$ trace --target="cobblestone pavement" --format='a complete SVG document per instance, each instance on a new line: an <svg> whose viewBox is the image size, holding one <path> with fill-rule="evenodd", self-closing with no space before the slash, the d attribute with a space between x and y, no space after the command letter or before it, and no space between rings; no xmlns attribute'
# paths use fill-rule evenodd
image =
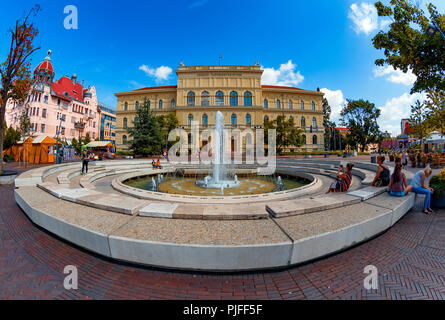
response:
<svg viewBox="0 0 445 320"><path fill-rule="evenodd" d="M140 267L113 262L73 246L36 227L14 202L13 186L0 186L0 299L445 299L445 210L439 210L433 215L425 215L420 212L423 198L419 196L414 208L392 228L385 233L365 243L343 252L308 264L279 271L236 274L209 274L174 272ZM79 290L64 290L63 285L63 270L66 265L76 265L79 271ZM379 287L376 291L363 289L364 266L374 264L379 270Z"/></svg>

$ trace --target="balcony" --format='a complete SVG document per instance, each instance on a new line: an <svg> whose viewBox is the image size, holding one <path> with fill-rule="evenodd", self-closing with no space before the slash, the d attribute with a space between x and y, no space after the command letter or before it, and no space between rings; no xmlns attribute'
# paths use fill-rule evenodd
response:
<svg viewBox="0 0 445 320"><path fill-rule="evenodd" d="M74 124L74 128L79 130L83 130L85 127L85 123L81 122L75 122Z"/></svg>

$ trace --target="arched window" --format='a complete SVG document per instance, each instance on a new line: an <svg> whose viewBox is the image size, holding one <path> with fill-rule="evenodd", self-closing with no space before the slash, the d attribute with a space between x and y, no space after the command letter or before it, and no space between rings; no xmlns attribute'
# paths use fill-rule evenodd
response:
<svg viewBox="0 0 445 320"><path fill-rule="evenodd" d="M147 100L147 108L150 109L150 100Z"/></svg>
<svg viewBox="0 0 445 320"><path fill-rule="evenodd" d="M293 105L292 100L289 100L288 105L289 110L293 110Z"/></svg>
<svg viewBox="0 0 445 320"><path fill-rule="evenodd" d="M289 120L293 122L294 118L293 120L293 116L289 116Z"/></svg>
<svg viewBox="0 0 445 320"><path fill-rule="evenodd" d="M136 101L135 104L135 110L138 110L139 108L139 101Z"/></svg>
<svg viewBox="0 0 445 320"><path fill-rule="evenodd" d="M268 121L269 119L269 118L266 114L264 117L264 121Z"/></svg>
<svg viewBox="0 0 445 320"><path fill-rule="evenodd" d="M135 124L139 122L139 118L137 117L135 117L133 123L134 121L134 125Z"/></svg>
<svg viewBox="0 0 445 320"><path fill-rule="evenodd" d="M234 91L233 90L230 94L230 106L238 106L238 93Z"/></svg>
<svg viewBox="0 0 445 320"><path fill-rule="evenodd" d="M202 117L202 124L206 126L208 125L208 118L207 114L203 114Z"/></svg>
<svg viewBox="0 0 445 320"><path fill-rule="evenodd" d="M123 120L123 127L126 128L127 128L128 124L128 121L126 117L124 117Z"/></svg>
<svg viewBox="0 0 445 320"><path fill-rule="evenodd" d="M312 106L312 110L316 110L315 103L316 102L312 101L311 106Z"/></svg>
<svg viewBox="0 0 445 320"><path fill-rule="evenodd" d="M223 106L224 104L224 93L222 91L218 91L217 93L216 91L216 97L215 102L216 106Z"/></svg>
<svg viewBox="0 0 445 320"><path fill-rule="evenodd" d="M264 99L264 108L267 109L268 107L268 100L266 99Z"/></svg>
<svg viewBox="0 0 445 320"><path fill-rule="evenodd" d="M191 125L193 121L193 118L194 120L193 114L189 114L188 117L188 125Z"/></svg>
<svg viewBox="0 0 445 320"><path fill-rule="evenodd" d="M172 99L171 102L171 108L174 109L175 107L175 99Z"/></svg>
<svg viewBox="0 0 445 320"><path fill-rule="evenodd" d="M250 114L246 114L246 120L245 118L246 126L251 126L251 116Z"/></svg>
<svg viewBox="0 0 445 320"><path fill-rule="evenodd" d="M252 106L252 96L251 92L247 91L246 91L244 95L244 106Z"/></svg>
<svg viewBox="0 0 445 320"><path fill-rule="evenodd" d="M304 102L302 99L300 102L300 109L303 110L304 110Z"/></svg>
<svg viewBox="0 0 445 320"><path fill-rule="evenodd" d="M124 105L124 111L128 111L128 102L125 102Z"/></svg>
<svg viewBox="0 0 445 320"><path fill-rule="evenodd" d="M191 91L187 94L187 106L195 106L195 93Z"/></svg>
<svg viewBox="0 0 445 320"><path fill-rule="evenodd" d="M125 144L127 144L127 136L125 135L123 135L122 139L122 143Z"/></svg>
<svg viewBox="0 0 445 320"><path fill-rule="evenodd" d="M232 114L231 119L231 124L233 125L237 125L237 118L236 114Z"/></svg>
<svg viewBox="0 0 445 320"><path fill-rule="evenodd" d="M307 139L306 135L302 135L303 140L303 144L307 144Z"/></svg>
<svg viewBox="0 0 445 320"><path fill-rule="evenodd" d="M312 127L315 128L317 124L316 119L314 116L312 119Z"/></svg>
<svg viewBox="0 0 445 320"><path fill-rule="evenodd" d="M279 109L281 108L281 103L279 99L277 99L276 102L276 108Z"/></svg>
<svg viewBox="0 0 445 320"><path fill-rule="evenodd" d="M159 110L162 110L163 106L163 101L161 100L159 100L158 104Z"/></svg>
<svg viewBox="0 0 445 320"><path fill-rule="evenodd" d="M201 95L201 106L209 106L210 104L210 96L209 92L205 91L203 91Z"/></svg>
<svg viewBox="0 0 445 320"><path fill-rule="evenodd" d="M313 145L317 145L317 135L313 135L312 139L312 143Z"/></svg>
<svg viewBox="0 0 445 320"><path fill-rule="evenodd" d="M305 118L306 117L302 116L300 122L300 124L301 128L305 128L306 126Z"/></svg>

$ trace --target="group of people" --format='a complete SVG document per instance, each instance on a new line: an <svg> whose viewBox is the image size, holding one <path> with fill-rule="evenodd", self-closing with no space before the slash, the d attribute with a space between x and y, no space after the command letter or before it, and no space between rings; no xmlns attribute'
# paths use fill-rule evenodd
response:
<svg viewBox="0 0 445 320"><path fill-rule="evenodd" d="M156 162L153 158L152 163L153 170L154 169L162 169L161 163L159 157L157 161Z"/></svg>
<svg viewBox="0 0 445 320"><path fill-rule="evenodd" d="M391 196L402 197L411 192L425 195L424 207L422 212L426 214L431 214L435 212L431 209L431 194L434 193L434 189L426 185L426 180L432 173L432 169L428 166L415 174L410 184L407 183L406 175L402 172L403 166L403 158L398 158L396 159L394 172L391 175L389 167L384 162L386 157L382 156L377 157L378 169L374 178L370 185L378 187L387 187L387 191ZM352 163L348 163L345 170L344 166L340 165L336 175L337 177L336 181L331 185L327 193L334 192L346 192L350 187L352 179L352 169L354 165Z"/></svg>
<svg viewBox="0 0 445 320"><path fill-rule="evenodd" d="M424 207L422 212L426 214L430 214L435 212L431 209L431 194L434 193L434 189L425 184L426 180L432 173L432 169L428 166L424 169L417 172L413 178L410 185L407 182L406 175L401 171L407 163L404 163L403 157L395 159L395 167L392 176L388 167L385 163L384 165L385 157L380 155L377 159L378 166L379 166L374 179L370 185L379 187L382 186L386 186L388 193L392 196L402 197L406 195L410 192L413 192L417 194L424 194L425 196Z"/></svg>

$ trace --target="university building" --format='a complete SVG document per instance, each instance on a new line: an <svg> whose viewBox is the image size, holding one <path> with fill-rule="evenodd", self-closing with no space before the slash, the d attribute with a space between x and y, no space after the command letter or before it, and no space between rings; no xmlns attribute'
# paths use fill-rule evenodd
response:
<svg viewBox="0 0 445 320"><path fill-rule="evenodd" d="M301 148L289 147L287 151L300 151L324 150L322 100L323 92L305 90L293 87L281 86L261 85L261 78L263 71L257 62L254 66L185 66L182 62L176 71L178 80L177 85L150 87L115 94L117 98L116 145L118 150L128 150L127 142L131 140L127 128L133 125L137 110L147 98L151 110L157 115L175 113L180 123L180 127L189 131L192 121L198 121L201 129L213 127L216 111L222 111L226 128L238 128L242 130L246 128L262 128L265 119L274 120L277 116L282 114L289 118L293 118L294 122L304 130L305 143Z"/></svg>
<svg viewBox="0 0 445 320"><path fill-rule="evenodd" d="M12 100L8 101L5 114L7 126L11 126L18 130L20 126L20 118L23 112L27 114L31 123L30 137L43 136L58 137L62 140L70 143L73 138L85 137L88 132L91 140L94 140L99 137L101 119L100 115L101 111L94 86L89 87L85 87L83 83L79 82L75 73L71 77L63 76L59 80L55 80L55 72L51 60L51 51L49 50L47 55L43 61L38 64L33 73L32 84L24 103L19 104Z"/></svg>

